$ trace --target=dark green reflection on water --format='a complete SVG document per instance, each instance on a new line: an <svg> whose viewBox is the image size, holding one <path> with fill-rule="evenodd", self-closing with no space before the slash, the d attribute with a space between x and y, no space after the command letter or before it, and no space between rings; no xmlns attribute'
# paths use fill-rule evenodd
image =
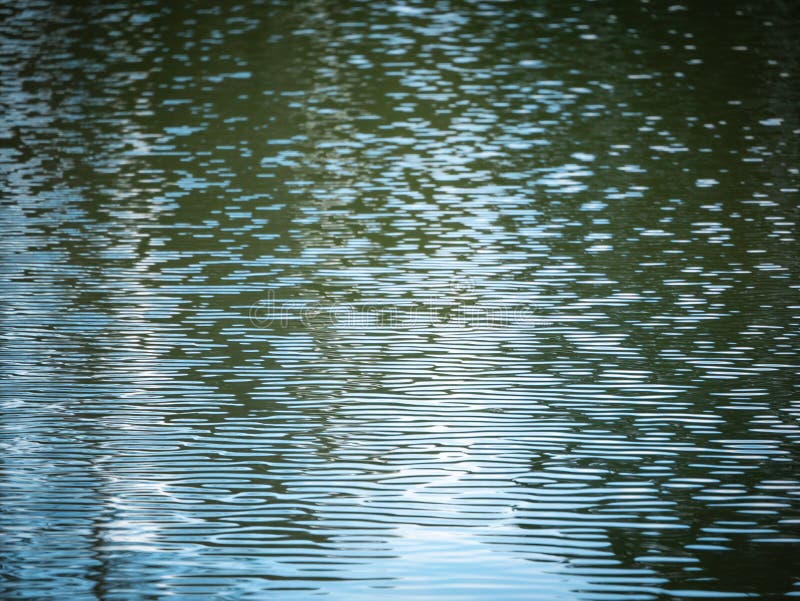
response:
<svg viewBox="0 0 800 601"><path fill-rule="evenodd" d="M381 2L120 3L20 1L0 3L0 266L2 273L0 371L2 597L12 599L308 598L365 599L663 599L695 596L780 598L798 592L797 337L798 92L797 11L792 3L546 2Z"/></svg>

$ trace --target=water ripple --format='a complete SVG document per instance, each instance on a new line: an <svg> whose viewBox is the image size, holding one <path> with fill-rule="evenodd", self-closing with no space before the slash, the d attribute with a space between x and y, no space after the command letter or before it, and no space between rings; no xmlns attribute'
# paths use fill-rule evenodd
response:
<svg viewBox="0 0 800 601"><path fill-rule="evenodd" d="M0 241L0 445L3 449L0 596L11 599L279 598L394 599L557 599L775 598L798 594L798 438L797 168L796 13L739 2L714 6L461 2L253 2L222 4L0 2L0 217L5 234Z"/></svg>

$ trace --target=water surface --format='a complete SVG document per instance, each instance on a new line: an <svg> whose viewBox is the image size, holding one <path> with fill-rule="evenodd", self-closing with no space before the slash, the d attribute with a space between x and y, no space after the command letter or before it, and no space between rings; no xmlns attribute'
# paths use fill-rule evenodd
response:
<svg viewBox="0 0 800 601"><path fill-rule="evenodd" d="M800 596L798 444L798 179L800 131L796 8L789 2L467 2L298 1L234 3L16 1L0 3L0 308L1 596L7 599L255 599L640 600Z"/></svg>

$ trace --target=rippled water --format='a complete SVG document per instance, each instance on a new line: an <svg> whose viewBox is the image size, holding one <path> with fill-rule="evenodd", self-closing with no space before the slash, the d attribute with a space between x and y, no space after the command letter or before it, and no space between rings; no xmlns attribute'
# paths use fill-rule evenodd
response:
<svg viewBox="0 0 800 601"><path fill-rule="evenodd" d="M0 596L7 599L464 599L587 600L800 595L798 436L798 169L800 162L797 9L792 2L468 2L296 1L238 3L13 1L0 3L0 264L2 270Z"/></svg>

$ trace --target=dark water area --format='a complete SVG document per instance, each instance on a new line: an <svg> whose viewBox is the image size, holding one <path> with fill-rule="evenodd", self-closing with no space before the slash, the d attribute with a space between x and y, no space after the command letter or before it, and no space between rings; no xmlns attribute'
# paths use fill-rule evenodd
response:
<svg viewBox="0 0 800 601"><path fill-rule="evenodd" d="M70 600L241 599L555 600L778 599L800 597L799 365L800 7L793 1L365 1L205 2L0 1L0 599Z"/></svg>

